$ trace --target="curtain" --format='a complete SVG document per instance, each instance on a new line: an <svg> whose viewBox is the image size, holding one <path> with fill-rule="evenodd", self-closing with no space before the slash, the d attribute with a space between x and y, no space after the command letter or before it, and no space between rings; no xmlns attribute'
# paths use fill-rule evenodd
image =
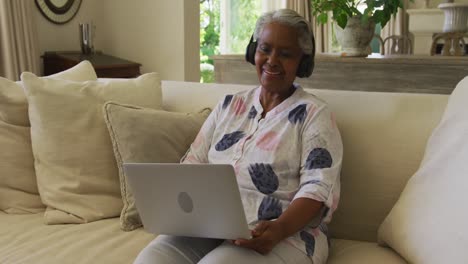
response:
<svg viewBox="0 0 468 264"><path fill-rule="evenodd" d="M330 52L331 48L331 43L330 43L332 31L331 28L331 24L330 19L324 24L319 24L314 16L313 18L312 16L312 21L311 23L314 34L316 45L316 53L325 53Z"/></svg>
<svg viewBox="0 0 468 264"><path fill-rule="evenodd" d="M40 60L38 47L37 34L34 22L35 13L34 12L34 1L30 0L0 0L0 76L13 80L18 80L22 71L29 71L39 75L39 66Z"/></svg>
<svg viewBox="0 0 468 264"><path fill-rule="evenodd" d="M307 21L311 22L310 4L309 0L286 0L285 7L292 10L296 11L296 12L304 17Z"/></svg>
<svg viewBox="0 0 468 264"><path fill-rule="evenodd" d="M381 36L383 40L393 35L402 36L411 39L409 33L409 27L408 29L409 21L409 17L406 11L409 3L408 0L404 0L403 4L405 5L403 9L400 8L396 15L391 17L391 18L384 28L381 31ZM407 54L410 48L410 42L406 41L403 41L402 48L402 53ZM386 42L384 47L385 51L385 54L390 54L391 48L389 41Z"/></svg>
<svg viewBox="0 0 468 264"><path fill-rule="evenodd" d="M262 11L269 11L281 8L286 8L294 10L305 18L310 24L314 33L316 49L317 53L329 52L329 42L331 31L331 25L329 21L325 24L319 24L316 20L314 16L312 18L310 0L263 0L262 5Z"/></svg>

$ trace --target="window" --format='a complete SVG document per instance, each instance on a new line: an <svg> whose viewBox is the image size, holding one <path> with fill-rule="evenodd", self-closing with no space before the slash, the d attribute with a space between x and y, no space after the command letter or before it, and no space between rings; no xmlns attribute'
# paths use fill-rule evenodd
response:
<svg viewBox="0 0 468 264"><path fill-rule="evenodd" d="M213 61L210 57L217 54L243 54L250 38L254 30L256 21L262 12L278 9L283 7L285 1L281 0L200 0L200 58L201 82L210 82L214 81L213 66Z"/></svg>
<svg viewBox="0 0 468 264"><path fill-rule="evenodd" d="M261 12L261 7L260 9L261 1L259 0L220 0L221 4L220 21L221 21L220 34L220 54L243 54L250 38L253 33L255 27L255 23Z"/></svg>
<svg viewBox="0 0 468 264"><path fill-rule="evenodd" d="M219 54L219 50L220 14L220 4L219 0L200 0L200 66L201 78L200 82L214 82L214 73L213 60L209 57L215 54Z"/></svg>

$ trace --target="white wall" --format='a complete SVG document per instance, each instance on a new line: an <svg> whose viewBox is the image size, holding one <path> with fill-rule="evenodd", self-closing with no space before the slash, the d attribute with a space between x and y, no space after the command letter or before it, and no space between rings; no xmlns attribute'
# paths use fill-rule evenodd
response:
<svg viewBox="0 0 468 264"><path fill-rule="evenodd" d="M76 18L64 25L58 26L49 22L38 12L37 16L41 55L44 51L59 50L79 50L78 31L78 23L84 21L93 21L96 25L95 48L107 54L134 61L142 64L141 72L159 72L162 79L173 80L200 81L199 66L199 0L135 0L131 1L125 0L83 0L81 8Z"/></svg>

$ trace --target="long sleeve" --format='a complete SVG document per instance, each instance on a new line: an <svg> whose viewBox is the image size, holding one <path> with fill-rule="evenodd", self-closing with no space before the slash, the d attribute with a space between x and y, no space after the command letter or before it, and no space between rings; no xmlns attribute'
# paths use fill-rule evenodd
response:
<svg viewBox="0 0 468 264"><path fill-rule="evenodd" d="M340 135L335 123L333 115L326 106L316 111L312 118L305 124L302 134L302 149L300 171L300 180L299 189L294 198L295 199L302 197L309 198L323 202L325 207L319 220L327 219L333 212L336 208L339 200L340 188L340 172L342 164L343 147ZM314 112L314 109L309 110Z"/></svg>

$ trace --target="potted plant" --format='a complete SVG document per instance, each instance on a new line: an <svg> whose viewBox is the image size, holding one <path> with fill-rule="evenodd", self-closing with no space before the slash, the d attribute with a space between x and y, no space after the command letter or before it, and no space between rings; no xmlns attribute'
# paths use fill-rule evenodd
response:
<svg viewBox="0 0 468 264"><path fill-rule="evenodd" d="M317 19L318 23L326 23L330 12L332 13L332 17L343 30L340 40L343 51L342 56L368 56L368 47L374 35L375 25L379 22L382 28L385 26L392 16L396 14L399 8L403 8L403 0L311 0L312 13ZM362 11L358 10L358 5L361 5L363 2L367 7Z"/></svg>

